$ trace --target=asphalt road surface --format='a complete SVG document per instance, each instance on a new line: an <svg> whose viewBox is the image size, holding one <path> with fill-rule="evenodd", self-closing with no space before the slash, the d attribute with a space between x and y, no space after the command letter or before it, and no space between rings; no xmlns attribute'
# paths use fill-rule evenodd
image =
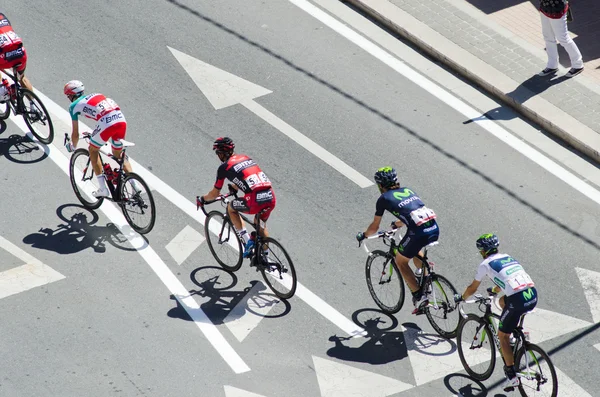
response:
<svg viewBox="0 0 600 397"><path fill-rule="evenodd" d="M6 122L0 135L3 192L0 237L1 333L0 396L323 396L501 396L502 365L487 382L477 383L465 377L454 342L438 338L424 316L412 316L409 299L397 316L378 313L364 281L365 254L353 238L372 221L378 190L370 181L375 170L384 165L396 166L402 185L410 187L437 213L441 232L440 244L430 252L439 273L446 275L461 292L472 279L480 259L473 243L481 233L497 232L503 250L521 261L536 283L540 298L537 311L525 322L559 370L561 396L593 396L600 387L599 281L600 277L600 171L503 108L506 121L498 123L476 116L499 106L335 0L249 1L136 0L95 2L33 0L6 4L3 9L29 51L28 75L52 114L57 136L49 148L28 141L15 116ZM281 241L294 259L300 284L296 297L279 302L247 265L233 275L219 269L203 239L203 215L195 212L194 196L210 191L219 162L210 148L218 135L234 138L237 151L253 156L273 182L278 204L269 222L271 234ZM130 234L112 203L93 212L81 207L71 189L65 166L68 156L62 145L63 132L71 132L63 86L68 79L82 79L88 92L101 92L117 101L126 116L134 168L153 186L158 220L146 243ZM365 337L347 338L377 318L382 322ZM346 30L361 31L364 46Z"/></svg>

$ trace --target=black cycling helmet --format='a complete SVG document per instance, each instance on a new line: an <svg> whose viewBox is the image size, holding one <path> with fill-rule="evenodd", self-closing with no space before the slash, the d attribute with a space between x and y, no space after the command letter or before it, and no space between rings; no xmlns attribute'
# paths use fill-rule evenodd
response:
<svg viewBox="0 0 600 397"><path fill-rule="evenodd" d="M374 177L375 182L381 187L386 188L386 189L396 185L398 185L398 179L396 171L394 168L387 166L378 169L375 174Z"/></svg>
<svg viewBox="0 0 600 397"><path fill-rule="evenodd" d="M499 245L499 241L498 237L494 234L482 234L476 241L476 245L480 252L484 253L485 255L489 255L490 253L497 252Z"/></svg>
<svg viewBox="0 0 600 397"><path fill-rule="evenodd" d="M233 141L228 137L219 137L214 141L213 146L213 150L217 153L232 153L235 147L235 145Z"/></svg>

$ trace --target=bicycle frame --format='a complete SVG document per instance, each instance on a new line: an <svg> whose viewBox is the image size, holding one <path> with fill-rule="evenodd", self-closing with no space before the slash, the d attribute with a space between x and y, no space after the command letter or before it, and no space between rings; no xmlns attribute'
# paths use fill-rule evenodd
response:
<svg viewBox="0 0 600 397"><path fill-rule="evenodd" d="M116 172L117 184L115 185L107 180L106 184L111 194L111 198L105 197L108 199L116 203L120 203L122 199L119 195L121 185L125 177L125 172L123 168L123 165L126 158L126 147L123 147L121 154L121 158L118 158L111 154L106 154L108 157L113 159L118 165L118 169ZM93 178L95 175L91 161L89 157L87 166L83 171L83 181ZM102 152L98 151L99 160L103 169L105 164ZM82 138L89 143L91 136L89 133L82 134ZM92 166L91 176L86 179L86 172L89 166ZM65 133L64 145L70 140L67 133Z"/></svg>
<svg viewBox="0 0 600 397"><path fill-rule="evenodd" d="M391 261L395 261L395 250L398 244L395 242L403 240L400 232L400 228L394 228L365 238L359 245L360 247L361 244L370 257L372 253L368 248L366 244L366 240L377 239L382 238L385 245L389 246L388 255L391 259L388 269L384 269L382 276L387 273L388 279L392 276L395 267L391 265ZM423 256L419 255L415 256L422 262L422 276L417 278L417 282L420 289L422 289L431 280L431 276L435 273L433 269L433 264L430 264L427 257L428 252L428 248L427 246L423 248ZM429 305L437 310L441 307L437 304L438 300L436 294L438 289L432 288L431 296L434 303ZM446 295L443 299L449 299ZM450 299L454 299L451 296Z"/></svg>
<svg viewBox="0 0 600 397"><path fill-rule="evenodd" d="M498 328L495 323L500 320L500 315L492 312L491 305L492 297L484 298L481 294L476 294L473 299L463 301L468 304L478 303L481 311L481 305L485 306L484 314L482 317L491 329L492 331L492 338L497 349L504 363L501 346L498 336ZM516 334L516 340L512 349L513 357L516 357L516 354L522 346L526 349L529 342L528 341L522 329L526 312L521 317L517 326L513 331L513 334ZM530 364L530 359L526 353L525 355L527 364L525 373L521 372L517 372L517 376L527 378L531 375L529 370ZM463 319L467 319L467 315L463 310L462 306L459 307L460 314ZM481 346L485 340L485 333L481 333L479 342ZM533 360L537 362L534 355ZM479 332L480 328L476 331Z"/></svg>

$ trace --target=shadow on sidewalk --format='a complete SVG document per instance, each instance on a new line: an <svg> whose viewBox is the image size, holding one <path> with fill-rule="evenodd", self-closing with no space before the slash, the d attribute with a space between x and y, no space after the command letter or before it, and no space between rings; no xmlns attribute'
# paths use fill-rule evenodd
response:
<svg viewBox="0 0 600 397"><path fill-rule="evenodd" d="M571 2L572 12L575 19L568 24L569 31L576 35L574 39L583 56L584 62L586 62L600 58L600 1L596 0L577 0ZM535 9L539 8L539 0L462 0L466 1L481 11L488 15L527 2L531 3ZM567 55L563 48L559 45L561 65L567 68L571 66ZM541 39L542 35L541 29L539 33Z"/></svg>

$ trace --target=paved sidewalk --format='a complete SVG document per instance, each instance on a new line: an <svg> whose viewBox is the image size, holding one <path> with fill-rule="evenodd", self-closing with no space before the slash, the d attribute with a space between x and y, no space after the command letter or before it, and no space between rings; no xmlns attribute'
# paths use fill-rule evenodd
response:
<svg viewBox="0 0 600 397"><path fill-rule="evenodd" d="M563 67L555 77L538 77L537 73L546 66L546 56L541 32L540 17L532 3L526 0L345 0L370 15L458 73L478 85L497 98L513 107L526 117L600 163L600 0L577 0L573 8L575 20L569 27L582 51L586 68L583 74L571 79L563 77L570 65L565 52L561 49L561 63ZM496 113L492 110L486 114L492 119Z"/></svg>

